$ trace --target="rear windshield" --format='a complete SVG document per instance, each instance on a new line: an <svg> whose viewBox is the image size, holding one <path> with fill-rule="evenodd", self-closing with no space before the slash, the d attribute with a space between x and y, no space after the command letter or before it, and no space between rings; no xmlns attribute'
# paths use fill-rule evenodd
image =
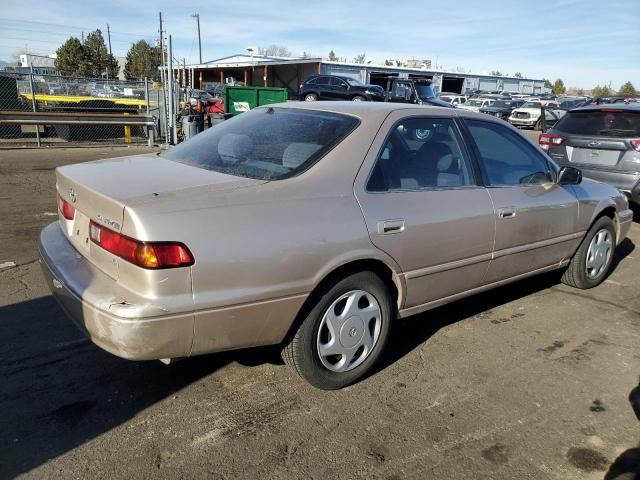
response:
<svg viewBox="0 0 640 480"><path fill-rule="evenodd" d="M616 137L621 138L640 135L640 110L636 112L624 111L611 111L587 110L570 112L563 116L554 127L554 129L570 134L597 136Z"/></svg>
<svg viewBox="0 0 640 480"><path fill-rule="evenodd" d="M241 114L216 126L165 152L162 156L171 160L205 169L233 175L257 179L276 180L296 175L309 168L349 134L359 123L358 119L345 115L323 112L272 107L252 110Z"/></svg>

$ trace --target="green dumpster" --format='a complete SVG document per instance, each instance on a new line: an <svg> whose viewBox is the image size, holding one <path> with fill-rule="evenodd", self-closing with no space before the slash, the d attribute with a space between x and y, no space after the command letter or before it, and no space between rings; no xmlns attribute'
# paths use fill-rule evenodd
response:
<svg viewBox="0 0 640 480"><path fill-rule="evenodd" d="M244 112L259 106L276 103L286 102L288 98L288 92L286 88L256 87L230 86L225 88L225 100L224 98L225 113L232 115L236 115Z"/></svg>

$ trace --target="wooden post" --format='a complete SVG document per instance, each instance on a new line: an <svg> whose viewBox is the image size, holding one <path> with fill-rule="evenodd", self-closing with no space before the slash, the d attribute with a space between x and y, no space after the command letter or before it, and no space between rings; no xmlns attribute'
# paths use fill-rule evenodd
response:
<svg viewBox="0 0 640 480"><path fill-rule="evenodd" d="M267 65L264 65L264 73L263 77L264 83L264 87L267 87L267 83L268 67Z"/></svg>
<svg viewBox="0 0 640 480"><path fill-rule="evenodd" d="M202 82L203 78L202 71L201 69L199 72L199 81L198 88L201 89L202 89Z"/></svg>
<svg viewBox="0 0 640 480"><path fill-rule="evenodd" d="M248 70L245 69L244 72L244 81L245 85L248 85Z"/></svg>
<svg viewBox="0 0 640 480"><path fill-rule="evenodd" d="M317 65L317 74L320 75L321 73L321 65L320 61Z"/></svg>
<svg viewBox="0 0 640 480"><path fill-rule="evenodd" d="M224 74L223 70L220 70L220 83L223 84L224 84Z"/></svg>

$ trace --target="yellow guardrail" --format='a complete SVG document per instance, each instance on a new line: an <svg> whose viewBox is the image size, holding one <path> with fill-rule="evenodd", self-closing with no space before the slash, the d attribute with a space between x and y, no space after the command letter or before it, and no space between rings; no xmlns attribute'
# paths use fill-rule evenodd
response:
<svg viewBox="0 0 640 480"><path fill-rule="evenodd" d="M36 101L43 102L46 106L49 102L58 103L76 103L84 101L110 101L117 105L135 106L139 108L145 108L145 99L125 98L106 98L86 96L48 95L50 94L35 94L34 96ZM32 96L29 94L20 94L27 100L31 100Z"/></svg>

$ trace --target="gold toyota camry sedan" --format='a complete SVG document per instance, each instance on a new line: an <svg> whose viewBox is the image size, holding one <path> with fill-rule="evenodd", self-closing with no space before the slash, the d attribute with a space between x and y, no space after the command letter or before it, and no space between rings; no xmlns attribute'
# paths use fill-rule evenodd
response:
<svg viewBox="0 0 640 480"><path fill-rule="evenodd" d="M165 361L213 352L264 345L281 345L284 359L301 376L316 387L333 390L355 382L367 372L383 352L395 320L541 272L562 269L564 282L577 288L591 288L603 281L609 270L616 245L625 237L633 218L626 197L613 187L585 179L575 167L558 168L546 153L502 120L462 110L388 103L316 102L261 107L233 118L160 155L141 155L59 167L55 173L59 220L42 230L39 241L43 269L53 294L74 322L100 347L125 359Z"/></svg>

